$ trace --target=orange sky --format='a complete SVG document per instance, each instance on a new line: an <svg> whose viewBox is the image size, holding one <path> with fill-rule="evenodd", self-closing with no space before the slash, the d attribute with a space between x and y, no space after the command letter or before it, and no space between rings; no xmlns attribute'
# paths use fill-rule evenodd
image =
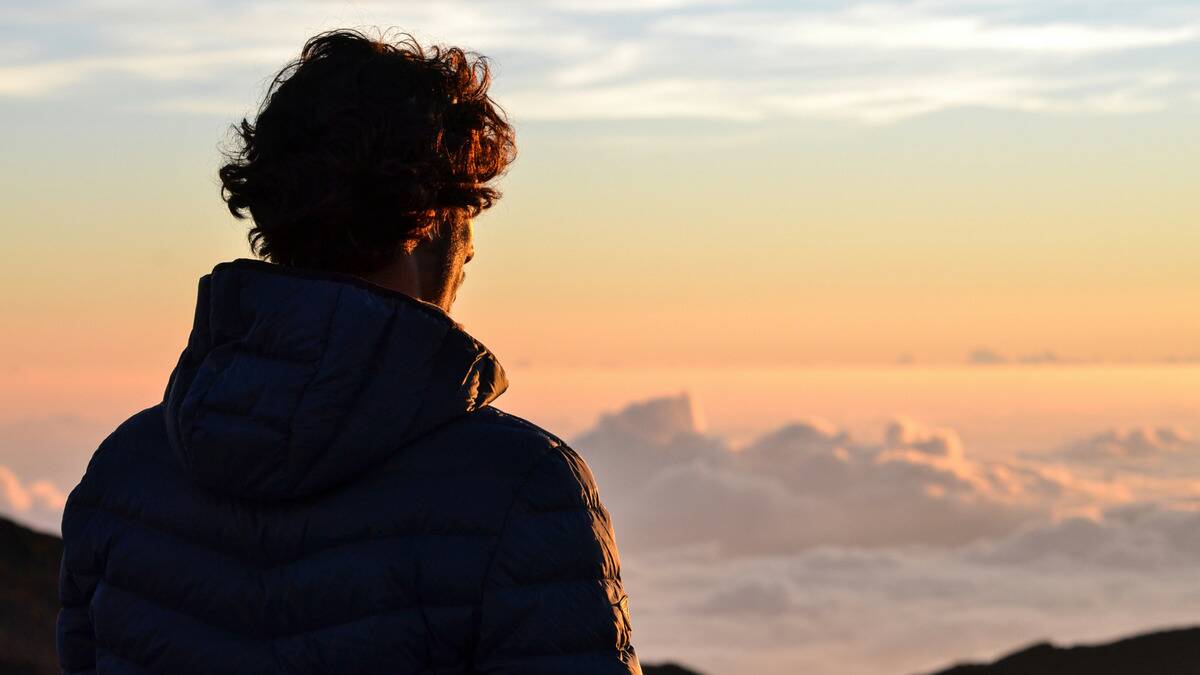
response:
<svg viewBox="0 0 1200 675"><path fill-rule="evenodd" d="M700 24L667 6L646 14L631 6L517 11L528 25L558 26L534 41L526 29L457 5L388 15L382 25L409 23L428 39L461 41L494 57L497 95L517 127L521 156L500 184L507 195L477 222L477 251L454 315L513 369L611 368L675 370L964 364L976 350L1003 357L1095 364L1195 361L1200 355L1200 325L1193 308L1200 293L1200 203L1194 198L1200 135L1182 67L1195 42L1166 11L1096 18L1071 15L1010 25L981 9L932 10L898 5L885 15L861 9L803 16L808 27L778 44L751 45L763 77L730 70L731 62L698 48L719 34L741 45L755 12ZM0 100L7 136L0 177L6 191L0 210L7 245L0 252L0 371L14 416L28 387L69 400L71 388L116 380L154 397L187 337L198 277L220 261L247 255L243 224L230 218L219 199L215 174L227 125L253 108L265 78L313 31L328 24L373 22L368 9L305 7L286 21L257 29L254 51L238 22L198 32L207 14L184 26L158 14L101 12L87 21L58 17L61 32L113 29L71 48L30 16L27 50L9 53ZM942 64L912 45L894 43L896 25L908 26L957 59ZM155 26L181 38L161 43L135 39L137 27ZM673 61L650 58L653 53L685 54L709 79ZM623 16L603 40L592 18ZM855 59L854 77L837 70L834 57ZM80 403L78 414L98 413L98 403ZM782 70L794 62L811 64L803 73Z"/></svg>
<svg viewBox="0 0 1200 675"><path fill-rule="evenodd" d="M536 124L521 126L522 155L502 183L507 196L477 222L478 251L454 315L509 362L555 365L679 366L890 363L905 355L918 362L954 363L981 346L1016 358L1050 351L1067 360L1152 362L1198 356L1200 324L1191 309L1199 290L1200 203L1188 197L1200 136L1176 118L1050 119L962 113L879 128L817 130L780 125L760 130L763 138L724 146L717 141L729 128L696 128L696 145L672 141L605 144L630 130L586 127L588 140ZM208 121L185 124L149 120L162 128L77 148L66 139L30 166L5 166L7 240L0 282L7 323L0 357L8 367L84 363L163 364L177 353L189 322L196 278L221 260L247 255L240 224L225 214L213 181L221 124Z"/></svg>

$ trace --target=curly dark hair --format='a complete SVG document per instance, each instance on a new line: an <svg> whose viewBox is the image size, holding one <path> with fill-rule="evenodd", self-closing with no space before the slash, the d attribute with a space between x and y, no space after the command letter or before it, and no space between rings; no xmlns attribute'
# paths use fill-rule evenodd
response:
<svg viewBox="0 0 1200 675"><path fill-rule="evenodd" d="M233 127L237 148L225 151L227 162L219 169L222 196L234 217L254 220L247 237L254 254L278 264L359 274L372 272L452 224L489 208L501 194L487 183L503 173L516 154L515 135L502 109L487 94L492 77L486 57L454 47L422 47L412 35L402 33L399 40L373 39L357 30L340 29L319 34L306 41L299 57L276 74L253 122L245 119Z"/></svg>

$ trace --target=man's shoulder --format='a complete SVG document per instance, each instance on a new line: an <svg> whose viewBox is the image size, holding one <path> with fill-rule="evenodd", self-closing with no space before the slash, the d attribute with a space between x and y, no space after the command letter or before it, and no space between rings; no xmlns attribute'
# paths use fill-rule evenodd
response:
<svg viewBox="0 0 1200 675"><path fill-rule="evenodd" d="M523 439L535 448L552 448L567 445L561 438L542 427L526 419L487 404L467 417L481 429L493 433L510 436L515 439Z"/></svg>
<svg viewBox="0 0 1200 675"><path fill-rule="evenodd" d="M90 460L76 491L85 492L99 490L108 485L121 482L126 478L144 472L147 468L142 461L145 455L155 455L149 450L160 448L166 441L166 428L162 416L162 405L158 404L133 414L115 428L97 447Z"/></svg>
<svg viewBox="0 0 1200 675"><path fill-rule="evenodd" d="M162 412L162 403L144 409L130 416L116 427L98 446L89 463L87 472L100 471L109 463L126 460L132 455L140 454L149 446L160 446L165 440L165 424Z"/></svg>
<svg viewBox="0 0 1200 675"><path fill-rule="evenodd" d="M509 437L517 464L524 466L524 488L535 493L541 491L559 492L563 490L576 497L567 501L575 502L580 497L587 503L597 502L595 479L585 460L566 442L560 437L533 422L491 406L487 406L472 414L480 428L488 430L490 435Z"/></svg>
<svg viewBox="0 0 1200 675"><path fill-rule="evenodd" d="M65 539L70 533L72 523L114 494L119 495L129 490L130 486L155 470L145 460L157 454L149 450L155 447L161 448L165 440L165 426L161 413L161 403L144 409L130 416L103 439L93 453L79 482L71 491L64 509L63 529Z"/></svg>
<svg viewBox="0 0 1200 675"><path fill-rule="evenodd" d="M489 455L488 460L501 462L519 477L535 477L550 471L573 483L590 483L593 479L582 458L559 436L529 420L489 405L481 408L463 417L446 439L452 443L459 439L472 441L458 446L473 445Z"/></svg>

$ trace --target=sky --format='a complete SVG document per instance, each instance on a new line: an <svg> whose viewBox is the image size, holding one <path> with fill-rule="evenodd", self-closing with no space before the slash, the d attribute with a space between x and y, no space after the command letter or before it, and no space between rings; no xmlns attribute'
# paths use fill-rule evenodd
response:
<svg viewBox="0 0 1200 675"><path fill-rule="evenodd" d="M0 228L0 512L53 532L65 496L97 444L123 418L158 401L190 328L198 279L220 261L249 256L244 229L220 202L216 172L233 123L253 113L273 73L316 31L338 27L381 28L484 53L494 68L493 96L516 126L519 157L499 183L505 197L475 222L477 254L452 314L507 367L512 385L497 404L568 437L595 468L615 515L644 652L725 673L918 671L964 656L990 657L1034 638L1095 639L1200 615L1200 590L1183 573L1200 555L1170 537L1194 523L1200 428L1200 203L1193 194L1200 177L1200 6L1191 1L947 0L860 2L699 0L467 2L50 2L0 2ZM871 522L890 507L921 516L911 528ZM704 517L699 485L722 496L724 518ZM645 518L659 493L678 495L679 510ZM845 486L844 495L821 491L823 481Z"/></svg>

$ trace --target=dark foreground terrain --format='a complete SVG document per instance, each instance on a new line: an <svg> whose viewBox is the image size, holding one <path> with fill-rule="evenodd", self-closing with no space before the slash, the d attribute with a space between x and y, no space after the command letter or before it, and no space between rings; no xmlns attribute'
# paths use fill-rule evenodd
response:
<svg viewBox="0 0 1200 675"><path fill-rule="evenodd" d="M0 673L7 675L34 675L58 673L55 652L55 624L58 607L57 592L58 565L61 554L61 541L56 537L34 532L0 517Z"/></svg>
<svg viewBox="0 0 1200 675"><path fill-rule="evenodd" d="M645 675L701 675L694 670L689 670L679 665L671 663L665 663L661 665L643 665L642 672Z"/></svg>
<svg viewBox="0 0 1200 675"><path fill-rule="evenodd" d="M57 577L62 548L60 538L36 532L0 517L0 675L55 675L59 674L55 651L55 623L58 609L57 590ZM644 666L645 675L700 675L693 671L671 664Z"/></svg>
<svg viewBox="0 0 1200 675"><path fill-rule="evenodd" d="M1189 675L1200 674L1200 627L1151 633L1123 639L1109 644L1060 647L1047 643L1036 644L1004 657L991 664L975 664L959 665L939 672L932 675Z"/></svg>
<svg viewBox="0 0 1200 675"><path fill-rule="evenodd" d="M659 665L643 665L643 671L644 675L699 675L699 673L670 663Z"/></svg>

